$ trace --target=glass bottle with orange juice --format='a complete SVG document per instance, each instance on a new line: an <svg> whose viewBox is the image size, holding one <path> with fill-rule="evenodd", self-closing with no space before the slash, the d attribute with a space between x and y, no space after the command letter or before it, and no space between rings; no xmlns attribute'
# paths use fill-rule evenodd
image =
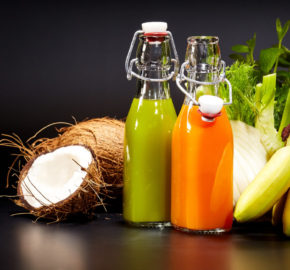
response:
<svg viewBox="0 0 290 270"><path fill-rule="evenodd" d="M181 67L180 74L175 81L186 97L173 130L172 141L172 175L171 198L171 223L176 229L201 233L217 233L231 230L233 215L233 140L231 127L224 106L231 103L231 87L229 82L225 77L225 64L221 59L220 50L217 37L205 36L189 37L185 61ZM229 99L227 103L219 97L219 84L224 81L228 82ZM182 85L182 81L186 81L186 90Z"/></svg>

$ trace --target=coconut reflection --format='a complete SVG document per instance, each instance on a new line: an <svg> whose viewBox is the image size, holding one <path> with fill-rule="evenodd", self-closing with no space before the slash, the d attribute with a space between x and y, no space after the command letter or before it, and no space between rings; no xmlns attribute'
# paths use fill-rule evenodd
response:
<svg viewBox="0 0 290 270"><path fill-rule="evenodd" d="M26 266L26 269L62 269L79 270L86 269L85 258L85 253L83 239L73 234L73 232L64 231L55 226L48 226L41 224L26 224L17 230L17 239L19 250L20 265L22 264Z"/></svg>

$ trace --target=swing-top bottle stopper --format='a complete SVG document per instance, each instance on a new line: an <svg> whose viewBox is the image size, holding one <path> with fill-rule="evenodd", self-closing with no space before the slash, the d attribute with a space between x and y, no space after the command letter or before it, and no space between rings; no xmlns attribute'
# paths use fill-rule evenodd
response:
<svg viewBox="0 0 290 270"><path fill-rule="evenodd" d="M199 111L202 116L202 120L208 122L213 122L215 118L221 115L221 111L224 103L222 99L216 96L208 95L203 95L198 99L199 107Z"/></svg>
<svg viewBox="0 0 290 270"><path fill-rule="evenodd" d="M165 22L145 22L147 23L142 23L142 29L144 32L144 34L151 33L166 33L167 29L167 23Z"/></svg>

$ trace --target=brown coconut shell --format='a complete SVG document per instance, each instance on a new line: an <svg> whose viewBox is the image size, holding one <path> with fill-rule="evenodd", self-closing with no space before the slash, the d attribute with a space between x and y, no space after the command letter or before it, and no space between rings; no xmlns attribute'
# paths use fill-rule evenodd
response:
<svg viewBox="0 0 290 270"><path fill-rule="evenodd" d="M44 205L39 208L35 208L26 202L23 192L21 184L27 175L29 170L36 158L31 160L25 165L21 171L17 188L17 193L20 198L14 202L18 205L25 208L30 211L30 213L40 218L52 219L57 222L67 219L67 217L71 216L75 214L82 214L88 216L92 215L92 212L95 207L102 205L105 207L104 202L104 195L107 195L107 187L102 177L99 169L95 159L94 158L92 162L87 170L86 168L87 175L78 189L68 197L64 200L60 201L57 203L49 205Z"/></svg>
<svg viewBox="0 0 290 270"><path fill-rule="evenodd" d="M38 144L33 145L34 151L36 155L42 154L56 149L60 147L71 145L84 145L91 148L100 166L101 171L106 183L122 184L123 166L123 154L124 132L125 123L119 120L106 117L104 118L97 118L82 122L75 125L59 129L59 136L55 138L46 140Z"/></svg>
<svg viewBox="0 0 290 270"><path fill-rule="evenodd" d="M105 205L107 198L114 198L120 196L123 183L123 151L124 129L124 122L106 117L93 119L70 126L59 129L57 137L50 139L39 139L30 145L29 153L29 157L26 157L27 163L20 172L17 191L19 198L16 202L16 204L25 208L32 214L38 217L47 218L57 221L61 221L74 214L80 214L90 215L97 206ZM38 156L54 151L59 148L71 145L80 145L84 146L90 150L94 158L94 160L87 170L87 175L79 189L78 189L66 199L57 203L35 209L26 202L22 190L21 185L34 161Z"/></svg>

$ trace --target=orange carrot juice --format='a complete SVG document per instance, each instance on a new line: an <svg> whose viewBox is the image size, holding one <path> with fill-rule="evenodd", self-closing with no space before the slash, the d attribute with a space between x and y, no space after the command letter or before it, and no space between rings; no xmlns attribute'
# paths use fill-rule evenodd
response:
<svg viewBox="0 0 290 270"><path fill-rule="evenodd" d="M230 230L232 225L233 211L233 140L231 127L224 108L221 110L221 116L215 118L214 122L209 122L203 121L198 110L198 106L191 106L184 104L179 115L173 131L172 140L172 184L171 221L174 227L180 229L196 231L226 231Z"/></svg>

